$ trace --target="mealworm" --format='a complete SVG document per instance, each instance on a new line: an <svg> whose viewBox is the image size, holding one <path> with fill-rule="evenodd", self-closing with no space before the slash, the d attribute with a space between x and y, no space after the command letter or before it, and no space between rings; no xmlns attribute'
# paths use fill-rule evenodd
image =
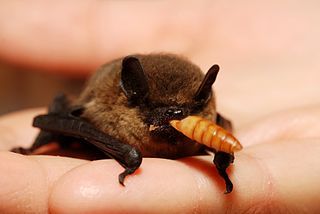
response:
<svg viewBox="0 0 320 214"><path fill-rule="evenodd" d="M201 144L205 145L218 151L222 151L228 153L232 153L241 150L242 146L238 140L229 132L211 121L198 116L189 116L181 120L174 120L170 121L171 126L172 126L177 130L189 138Z"/></svg>

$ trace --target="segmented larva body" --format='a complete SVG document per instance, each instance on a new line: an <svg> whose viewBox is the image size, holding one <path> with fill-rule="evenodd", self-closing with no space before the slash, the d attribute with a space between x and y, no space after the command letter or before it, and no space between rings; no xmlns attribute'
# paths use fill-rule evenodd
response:
<svg viewBox="0 0 320 214"><path fill-rule="evenodd" d="M222 151L228 153L232 153L241 150L242 146L238 140L230 133L221 127L210 121L206 119L202 118L198 116L189 116L181 120L174 120L170 121L171 126L172 126L177 130L185 135L189 138L201 144L203 144L218 151Z"/></svg>

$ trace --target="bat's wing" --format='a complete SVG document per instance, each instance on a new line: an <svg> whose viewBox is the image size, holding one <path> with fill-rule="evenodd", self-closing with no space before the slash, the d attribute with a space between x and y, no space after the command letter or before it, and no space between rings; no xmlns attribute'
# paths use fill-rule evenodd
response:
<svg viewBox="0 0 320 214"><path fill-rule="evenodd" d="M37 149L52 142L58 142L61 146L65 146L69 144L68 143L73 141L74 140L70 137L59 134L61 133L49 132L41 129L33 144L28 148L18 147L11 149L12 152L29 155L30 154L31 154ZM65 116L69 115L70 108L70 104L68 99L67 98L64 94L58 94L54 99L48 109L48 115L63 116L61 115Z"/></svg>
<svg viewBox="0 0 320 214"><path fill-rule="evenodd" d="M111 136L100 131L89 122L80 117L75 116L72 112L81 111L81 108L70 108L66 98L63 94L54 99L53 103L49 108L49 114L41 115L34 117L33 126L42 129L31 149L24 149L29 151L53 141L65 140L69 138L84 140L88 142L96 147L108 156L114 159L122 165L125 169L125 171L119 175L119 181L122 185L125 177L126 176L134 172L140 165L142 161L142 156L139 150L128 144L123 143ZM13 151L22 153L17 149L13 149Z"/></svg>

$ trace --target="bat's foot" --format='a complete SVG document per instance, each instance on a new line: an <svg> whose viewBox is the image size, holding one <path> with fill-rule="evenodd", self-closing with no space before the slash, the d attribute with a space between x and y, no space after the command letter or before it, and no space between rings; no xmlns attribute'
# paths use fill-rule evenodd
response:
<svg viewBox="0 0 320 214"><path fill-rule="evenodd" d="M226 174L226 170L231 163L233 163L234 159L234 158L233 154L229 154L224 152L217 152L215 155L215 156L213 161L216 166L217 170L221 177L225 180L226 188L225 194L232 192L233 188L233 185L227 173Z"/></svg>
<svg viewBox="0 0 320 214"><path fill-rule="evenodd" d="M28 155L32 153L32 150L28 148L18 147L16 147L12 149L9 151L20 154Z"/></svg>

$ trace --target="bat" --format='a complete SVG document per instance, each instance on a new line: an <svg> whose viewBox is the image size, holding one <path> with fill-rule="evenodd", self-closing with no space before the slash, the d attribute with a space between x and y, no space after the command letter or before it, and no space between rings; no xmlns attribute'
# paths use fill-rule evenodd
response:
<svg viewBox="0 0 320 214"><path fill-rule="evenodd" d="M57 142L62 146L71 141L76 141L92 145L101 151L106 157L114 159L124 167L124 171L120 174L118 180L123 185L126 176L133 173L141 165L142 157L153 157L173 159L195 155L202 154L208 150L215 152L214 163L219 173L226 182L226 193L232 192L233 186L226 172L227 167L234 161L234 154L221 151L216 151L187 137L170 125L170 121L183 119L190 115L196 115L211 121L226 129L231 131L232 127L231 122L216 112L215 98L212 86L216 79L219 69L219 65L213 65L204 76L200 68L184 57L172 54L150 54L146 55L131 55L113 61L104 65L93 74L83 91L77 99L71 101L63 94L57 96L49 107L47 114L36 116L33 122L33 126L41 129L39 134L30 148L15 148L11 151L24 154L30 154L37 149L51 142Z"/></svg>

